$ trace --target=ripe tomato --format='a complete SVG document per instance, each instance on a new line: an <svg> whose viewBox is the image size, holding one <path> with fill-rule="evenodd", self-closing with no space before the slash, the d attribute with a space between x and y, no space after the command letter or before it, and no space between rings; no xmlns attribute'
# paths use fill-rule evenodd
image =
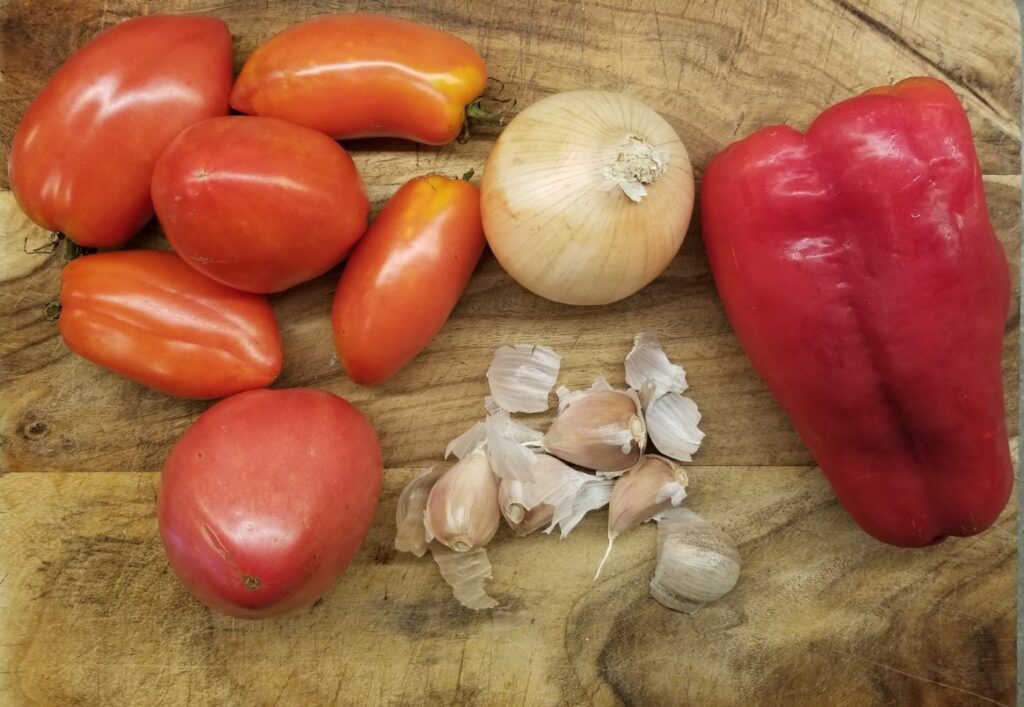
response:
<svg viewBox="0 0 1024 707"><path fill-rule="evenodd" d="M72 261L63 269L58 328L69 348L90 361L141 384L172 395L198 399L215 398L270 385L279 374L283 364L283 343L267 297L238 291L208 279L188 266L174 253L151 250L127 250L85 256Z"/></svg>
<svg viewBox="0 0 1024 707"><path fill-rule="evenodd" d="M277 292L323 274L343 258L366 229L369 206L366 191L352 159L342 147L322 133L273 118L230 116L203 121L183 131L160 157L153 174L152 194L157 216L172 246L190 265L219 282L250 292Z"/></svg>
<svg viewBox="0 0 1024 707"><path fill-rule="evenodd" d="M401 19L365 14L342 14L313 19L290 27L266 41L247 59L231 93L231 106L240 112L281 118L319 130L338 139L362 137L398 137L428 144L444 144L456 138L462 129L466 106L486 90L487 70L480 55L462 40L443 31Z"/></svg>
<svg viewBox="0 0 1024 707"><path fill-rule="evenodd" d="M329 392L309 388L249 391L221 401L199 417L174 446L164 466L158 502L158 518L162 540L172 569L189 590L206 605L233 616L255 618L274 616L309 604L327 592L356 555L373 521L382 485L382 454L374 429L354 406Z"/></svg>
<svg viewBox="0 0 1024 707"><path fill-rule="evenodd" d="M23 211L41 227L66 234L71 240L83 246L114 247L124 243L153 216L150 189L152 169L160 153L181 130L197 121L227 113L232 74L232 40L226 24L211 17L151 15L123 22L99 35L62 65L31 104L12 141L8 167L11 187Z"/></svg>
<svg viewBox="0 0 1024 707"><path fill-rule="evenodd" d="M483 251L485 240L481 223L479 190L469 182L430 174L407 182L395 193L351 255L341 276L333 302L332 319L335 342L339 357L350 377L360 384L375 384L393 375L425 348L445 323L466 286Z"/></svg>

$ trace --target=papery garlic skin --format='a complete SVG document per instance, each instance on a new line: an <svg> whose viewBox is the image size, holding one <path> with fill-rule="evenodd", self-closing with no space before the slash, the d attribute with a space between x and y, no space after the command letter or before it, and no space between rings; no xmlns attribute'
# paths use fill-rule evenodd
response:
<svg viewBox="0 0 1024 707"><path fill-rule="evenodd" d="M435 539L455 551L462 552L485 546L494 536L500 523L501 514L498 502L498 482L492 471L483 447L475 450L446 471L430 490L424 514L424 525L428 542Z"/></svg>
<svg viewBox="0 0 1024 707"><path fill-rule="evenodd" d="M396 529L395 547L398 551L410 552L418 557L423 556L427 549L427 541L424 523L424 514L429 494L437 480L445 473L445 469L435 466L421 473L408 482L400 495L396 510Z"/></svg>
<svg viewBox="0 0 1024 707"><path fill-rule="evenodd" d="M694 185L688 151L670 125L651 108L622 94L588 90L564 92L547 97L522 110L504 129L488 157L481 186L482 223L493 254L515 280L534 293L559 302L584 305L608 304L637 292L664 271L683 242L693 207Z"/></svg>
<svg viewBox="0 0 1024 707"><path fill-rule="evenodd" d="M501 479L499 486L498 499L502 514L510 528L519 536L524 536L551 522L554 511L554 506L548 503L537 503L529 507L528 493L523 482L509 479Z"/></svg>
<svg viewBox="0 0 1024 707"><path fill-rule="evenodd" d="M628 385L638 391L645 407L653 400L667 392L683 393L688 387L685 371L681 366L671 363L663 349L659 339L654 332L643 332L634 337L634 347L624 360L625 378Z"/></svg>
<svg viewBox="0 0 1024 707"><path fill-rule="evenodd" d="M462 605L475 610L489 609L497 606L498 602L488 595L484 589L484 581L491 578L491 565L485 548L478 548L462 552L453 551L435 542L430 544L432 555L444 580L452 587L454 596Z"/></svg>
<svg viewBox="0 0 1024 707"><path fill-rule="evenodd" d="M532 413L543 412L549 408L548 397L558 376L561 357L548 347L524 344L513 346L502 346L495 353L487 373L491 394L488 399L500 408L509 412L521 412ZM487 402L489 410L491 403Z"/></svg>
<svg viewBox="0 0 1024 707"><path fill-rule="evenodd" d="M692 456L699 448L704 436L698 425L701 419L701 415L694 401L675 392L668 392L651 401L646 408L646 424L652 442L659 452L665 456L681 461L692 462Z"/></svg>
<svg viewBox="0 0 1024 707"><path fill-rule="evenodd" d="M630 391L596 391L575 397L554 419L541 441L542 448L550 454L570 463L589 469L600 471L624 471L638 462L646 444L647 432L637 397Z"/></svg>
<svg viewBox="0 0 1024 707"><path fill-rule="evenodd" d="M678 508L669 512L659 521L656 570L650 584L651 595L666 607L687 613L694 613L706 604L721 598L733 589L739 578L741 562L735 542L728 534L712 525L686 508Z"/></svg>

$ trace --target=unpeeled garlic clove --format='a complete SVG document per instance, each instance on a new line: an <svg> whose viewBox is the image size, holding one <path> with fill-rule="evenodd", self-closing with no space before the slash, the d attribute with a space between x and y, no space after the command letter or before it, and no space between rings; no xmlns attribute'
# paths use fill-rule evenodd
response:
<svg viewBox="0 0 1024 707"><path fill-rule="evenodd" d="M541 441L542 448L550 454L570 463L589 469L601 471L621 471L631 467L637 463L645 446L647 433L638 398L633 391L597 390L573 398L554 419Z"/></svg>
<svg viewBox="0 0 1024 707"><path fill-rule="evenodd" d="M525 505L528 503L523 482L509 479L502 479L499 484L498 499L502 514L508 524L518 536L523 536L529 534L550 522L555 508L548 503L539 503L531 507Z"/></svg>
<svg viewBox="0 0 1024 707"><path fill-rule="evenodd" d="M424 514L424 525L428 542L435 539L455 551L462 552L485 546L494 536L500 523L501 514L498 502L498 484L483 447L479 447L446 471L430 490Z"/></svg>
<svg viewBox="0 0 1024 707"><path fill-rule="evenodd" d="M670 459L654 455L645 455L636 466L616 480L609 503L608 522L608 546L595 575L596 580L610 554L614 541L618 536L654 518L659 514L681 503L687 495L685 491L688 481L685 471Z"/></svg>
<svg viewBox="0 0 1024 707"><path fill-rule="evenodd" d="M741 562L735 542L728 534L707 522L688 509L680 508L669 511L659 522L657 545L657 563L654 576L650 584L651 595L666 607L687 613L694 613L707 603L717 600L733 589L739 577Z"/></svg>
<svg viewBox="0 0 1024 707"><path fill-rule="evenodd" d="M396 521L397 529L394 547L399 551L412 553L418 557L423 556L427 549L427 541L424 523L424 513L430 492L436 482L445 472L444 468L435 466L414 477L401 492L396 509Z"/></svg>

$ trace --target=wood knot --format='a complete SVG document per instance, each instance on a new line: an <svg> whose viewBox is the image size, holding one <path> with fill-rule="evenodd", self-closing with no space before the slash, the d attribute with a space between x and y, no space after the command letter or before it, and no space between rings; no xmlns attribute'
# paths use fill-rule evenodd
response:
<svg viewBox="0 0 1024 707"><path fill-rule="evenodd" d="M44 421L37 420L23 423L22 430L22 436L29 441L35 441L45 436L48 432L48 428Z"/></svg>

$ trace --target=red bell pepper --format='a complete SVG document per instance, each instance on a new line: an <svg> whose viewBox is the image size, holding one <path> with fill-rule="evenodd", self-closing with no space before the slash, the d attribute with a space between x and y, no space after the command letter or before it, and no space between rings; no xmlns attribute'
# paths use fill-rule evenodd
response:
<svg viewBox="0 0 1024 707"><path fill-rule="evenodd" d="M982 182L968 120L953 91L938 79L910 78L890 87L876 88L824 110L803 134L786 126L767 127L727 148L711 160L704 174L701 194L704 238L712 271L726 312L756 370L784 408L848 512L863 529L881 541L900 546L925 546L951 535L973 535L990 527L1007 503L1013 479L1003 404L1001 349L1010 291L1007 260L989 221Z"/></svg>

